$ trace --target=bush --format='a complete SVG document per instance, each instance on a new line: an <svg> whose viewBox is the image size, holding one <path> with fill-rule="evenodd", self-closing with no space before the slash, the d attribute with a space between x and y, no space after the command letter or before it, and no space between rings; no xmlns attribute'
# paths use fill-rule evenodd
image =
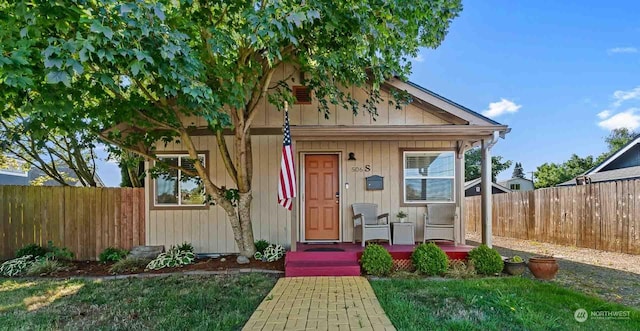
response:
<svg viewBox="0 0 640 331"><path fill-rule="evenodd" d="M503 270L504 264L502 258L498 252L494 249L490 248L484 244L482 244L469 252L468 259L472 261L478 274L491 275L499 273Z"/></svg>
<svg viewBox="0 0 640 331"><path fill-rule="evenodd" d="M476 275L475 268L473 262L469 261L468 264L461 260L452 260L449 264L449 268L446 272L445 275L449 277L455 278L462 279L474 277Z"/></svg>
<svg viewBox="0 0 640 331"><path fill-rule="evenodd" d="M142 270L149 264L150 260L146 259L136 258L131 257L129 258L122 259L113 264L109 270L110 273L114 274L118 274L128 272L133 272L137 271Z"/></svg>
<svg viewBox="0 0 640 331"><path fill-rule="evenodd" d="M126 258L127 254L128 254L128 250L116 248L114 247L109 247L99 254L99 261L104 262L102 263L111 262L116 262Z"/></svg>
<svg viewBox="0 0 640 331"><path fill-rule="evenodd" d="M183 242L183 243L177 246L178 250L183 251L188 251L193 253L194 252L194 248L192 244L187 242Z"/></svg>
<svg viewBox="0 0 640 331"><path fill-rule="evenodd" d="M448 258L444 251L435 244L431 243L426 244L424 243L417 246L411 257L414 266L418 272L431 276L444 274L447 270L448 266Z"/></svg>
<svg viewBox="0 0 640 331"><path fill-rule="evenodd" d="M44 257L47 252L47 250L41 246L34 243L25 246L21 248L16 251L16 258L19 258L25 256L30 255L35 258L36 257Z"/></svg>
<svg viewBox="0 0 640 331"><path fill-rule="evenodd" d="M13 277L18 276L26 272L29 267L34 263L34 257L30 255L25 255L5 262L0 265L0 276Z"/></svg>
<svg viewBox="0 0 640 331"><path fill-rule="evenodd" d="M51 260L65 260L69 261L73 259L74 257L74 253L69 250L68 248L64 247L61 248L54 245L52 241L48 241L47 248L47 253L45 254L45 258Z"/></svg>
<svg viewBox="0 0 640 331"><path fill-rule="evenodd" d="M195 254L190 251L184 251L177 248L172 245L168 251L160 254L146 266L146 269L155 270L161 269L169 267L179 267L193 263L195 259Z"/></svg>
<svg viewBox="0 0 640 331"><path fill-rule="evenodd" d="M59 271L66 270L66 267L59 261L51 259L41 258L33 263L27 270L27 275L34 276L38 276L47 275Z"/></svg>
<svg viewBox="0 0 640 331"><path fill-rule="evenodd" d="M366 273L376 276L382 276L386 275L390 273L393 267L393 261L391 256L389 252L381 246L377 244L368 244L365 249L362 256L361 261L362 266Z"/></svg>
<svg viewBox="0 0 640 331"><path fill-rule="evenodd" d="M262 254L264 254L265 249L269 246L269 242L265 240L262 239L255 242L256 252L258 252Z"/></svg>

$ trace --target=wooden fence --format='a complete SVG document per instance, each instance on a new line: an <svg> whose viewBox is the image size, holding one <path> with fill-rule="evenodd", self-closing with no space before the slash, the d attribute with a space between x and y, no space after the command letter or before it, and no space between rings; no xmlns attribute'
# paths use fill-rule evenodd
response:
<svg viewBox="0 0 640 331"><path fill-rule="evenodd" d="M590 248L601 250L634 254L640 254L640 180L629 180L576 186L551 188L525 192L517 192L493 195L492 218L493 235ZM466 198L464 208L467 232L481 232L481 223L480 196Z"/></svg>
<svg viewBox="0 0 640 331"><path fill-rule="evenodd" d="M144 188L99 188L65 187L9 186L0 186L0 260L14 257L16 249L33 242L45 246L50 239L57 246L68 247L78 260L96 259L101 251L110 246L129 249L133 246L145 244Z"/></svg>

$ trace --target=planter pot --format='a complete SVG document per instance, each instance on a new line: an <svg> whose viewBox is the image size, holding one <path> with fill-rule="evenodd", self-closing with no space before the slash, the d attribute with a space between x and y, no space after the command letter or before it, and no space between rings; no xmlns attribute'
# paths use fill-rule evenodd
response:
<svg viewBox="0 0 640 331"><path fill-rule="evenodd" d="M523 260L523 262L511 262L507 260L507 261L504 262L504 272L510 275L518 276L523 274L526 268L526 264Z"/></svg>
<svg viewBox="0 0 640 331"><path fill-rule="evenodd" d="M559 268L559 267L555 258L547 256L534 256L529 259L528 264L529 269L536 278L546 280L550 280L554 278Z"/></svg>

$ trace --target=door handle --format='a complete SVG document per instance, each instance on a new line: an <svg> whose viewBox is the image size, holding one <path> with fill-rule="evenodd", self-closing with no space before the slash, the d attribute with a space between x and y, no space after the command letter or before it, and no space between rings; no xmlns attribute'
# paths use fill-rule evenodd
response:
<svg viewBox="0 0 640 331"><path fill-rule="evenodd" d="M336 200L336 204L340 204L339 203L340 192L336 192L335 196Z"/></svg>

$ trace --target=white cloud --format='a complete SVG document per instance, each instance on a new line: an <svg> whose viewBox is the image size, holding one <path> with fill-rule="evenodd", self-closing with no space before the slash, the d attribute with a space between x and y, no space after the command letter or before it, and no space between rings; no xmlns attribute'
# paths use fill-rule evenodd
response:
<svg viewBox="0 0 640 331"><path fill-rule="evenodd" d="M615 47L617 48L612 48L607 50L607 53L611 54L624 53L637 53L638 51L639 50L635 47Z"/></svg>
<svg viewBox="0 0 640 331"><path fill-rule="evenodd" d="M596 115L601 119L605 119L607 118L611 115L611 111L609 110L605 110L601 112Z"/></svg>
<svg viewBox="0 0 640 331"><path fill-rule="evenodd" d="M419 54L415 57L411 58L411 61L414 62L423 62L424 60L423 56L420 54Z"/></svg>
<svg viewBox="0 0 640 331"><path fill-rule="evenodd" d="M630 100L636 99L640 99L640 86L628 91L624 91L620 90L613 92L613 96L615 100L613 105L617 107L618 106L619 106L624 102Z"/></svg>
<svg viewBox="0 0 640 331"><path fill-rule="evenodd" d="M631 130L634 130L640 127L640 114L638 114L638 108L631 108L623 112L618 113L598 123L599 126L606 129L611 130L619 128L627 128Z"/></svg>
<svg viewBox="0 0 640 331"><path fill-rule="evenodd" d="M514 113L518 111L522 106L514 103L514 102L504 98L501 98L501 100L497 102L493 102L489 104L489 108L481 113L488 117L496 117L506 113Z"/></svg>

